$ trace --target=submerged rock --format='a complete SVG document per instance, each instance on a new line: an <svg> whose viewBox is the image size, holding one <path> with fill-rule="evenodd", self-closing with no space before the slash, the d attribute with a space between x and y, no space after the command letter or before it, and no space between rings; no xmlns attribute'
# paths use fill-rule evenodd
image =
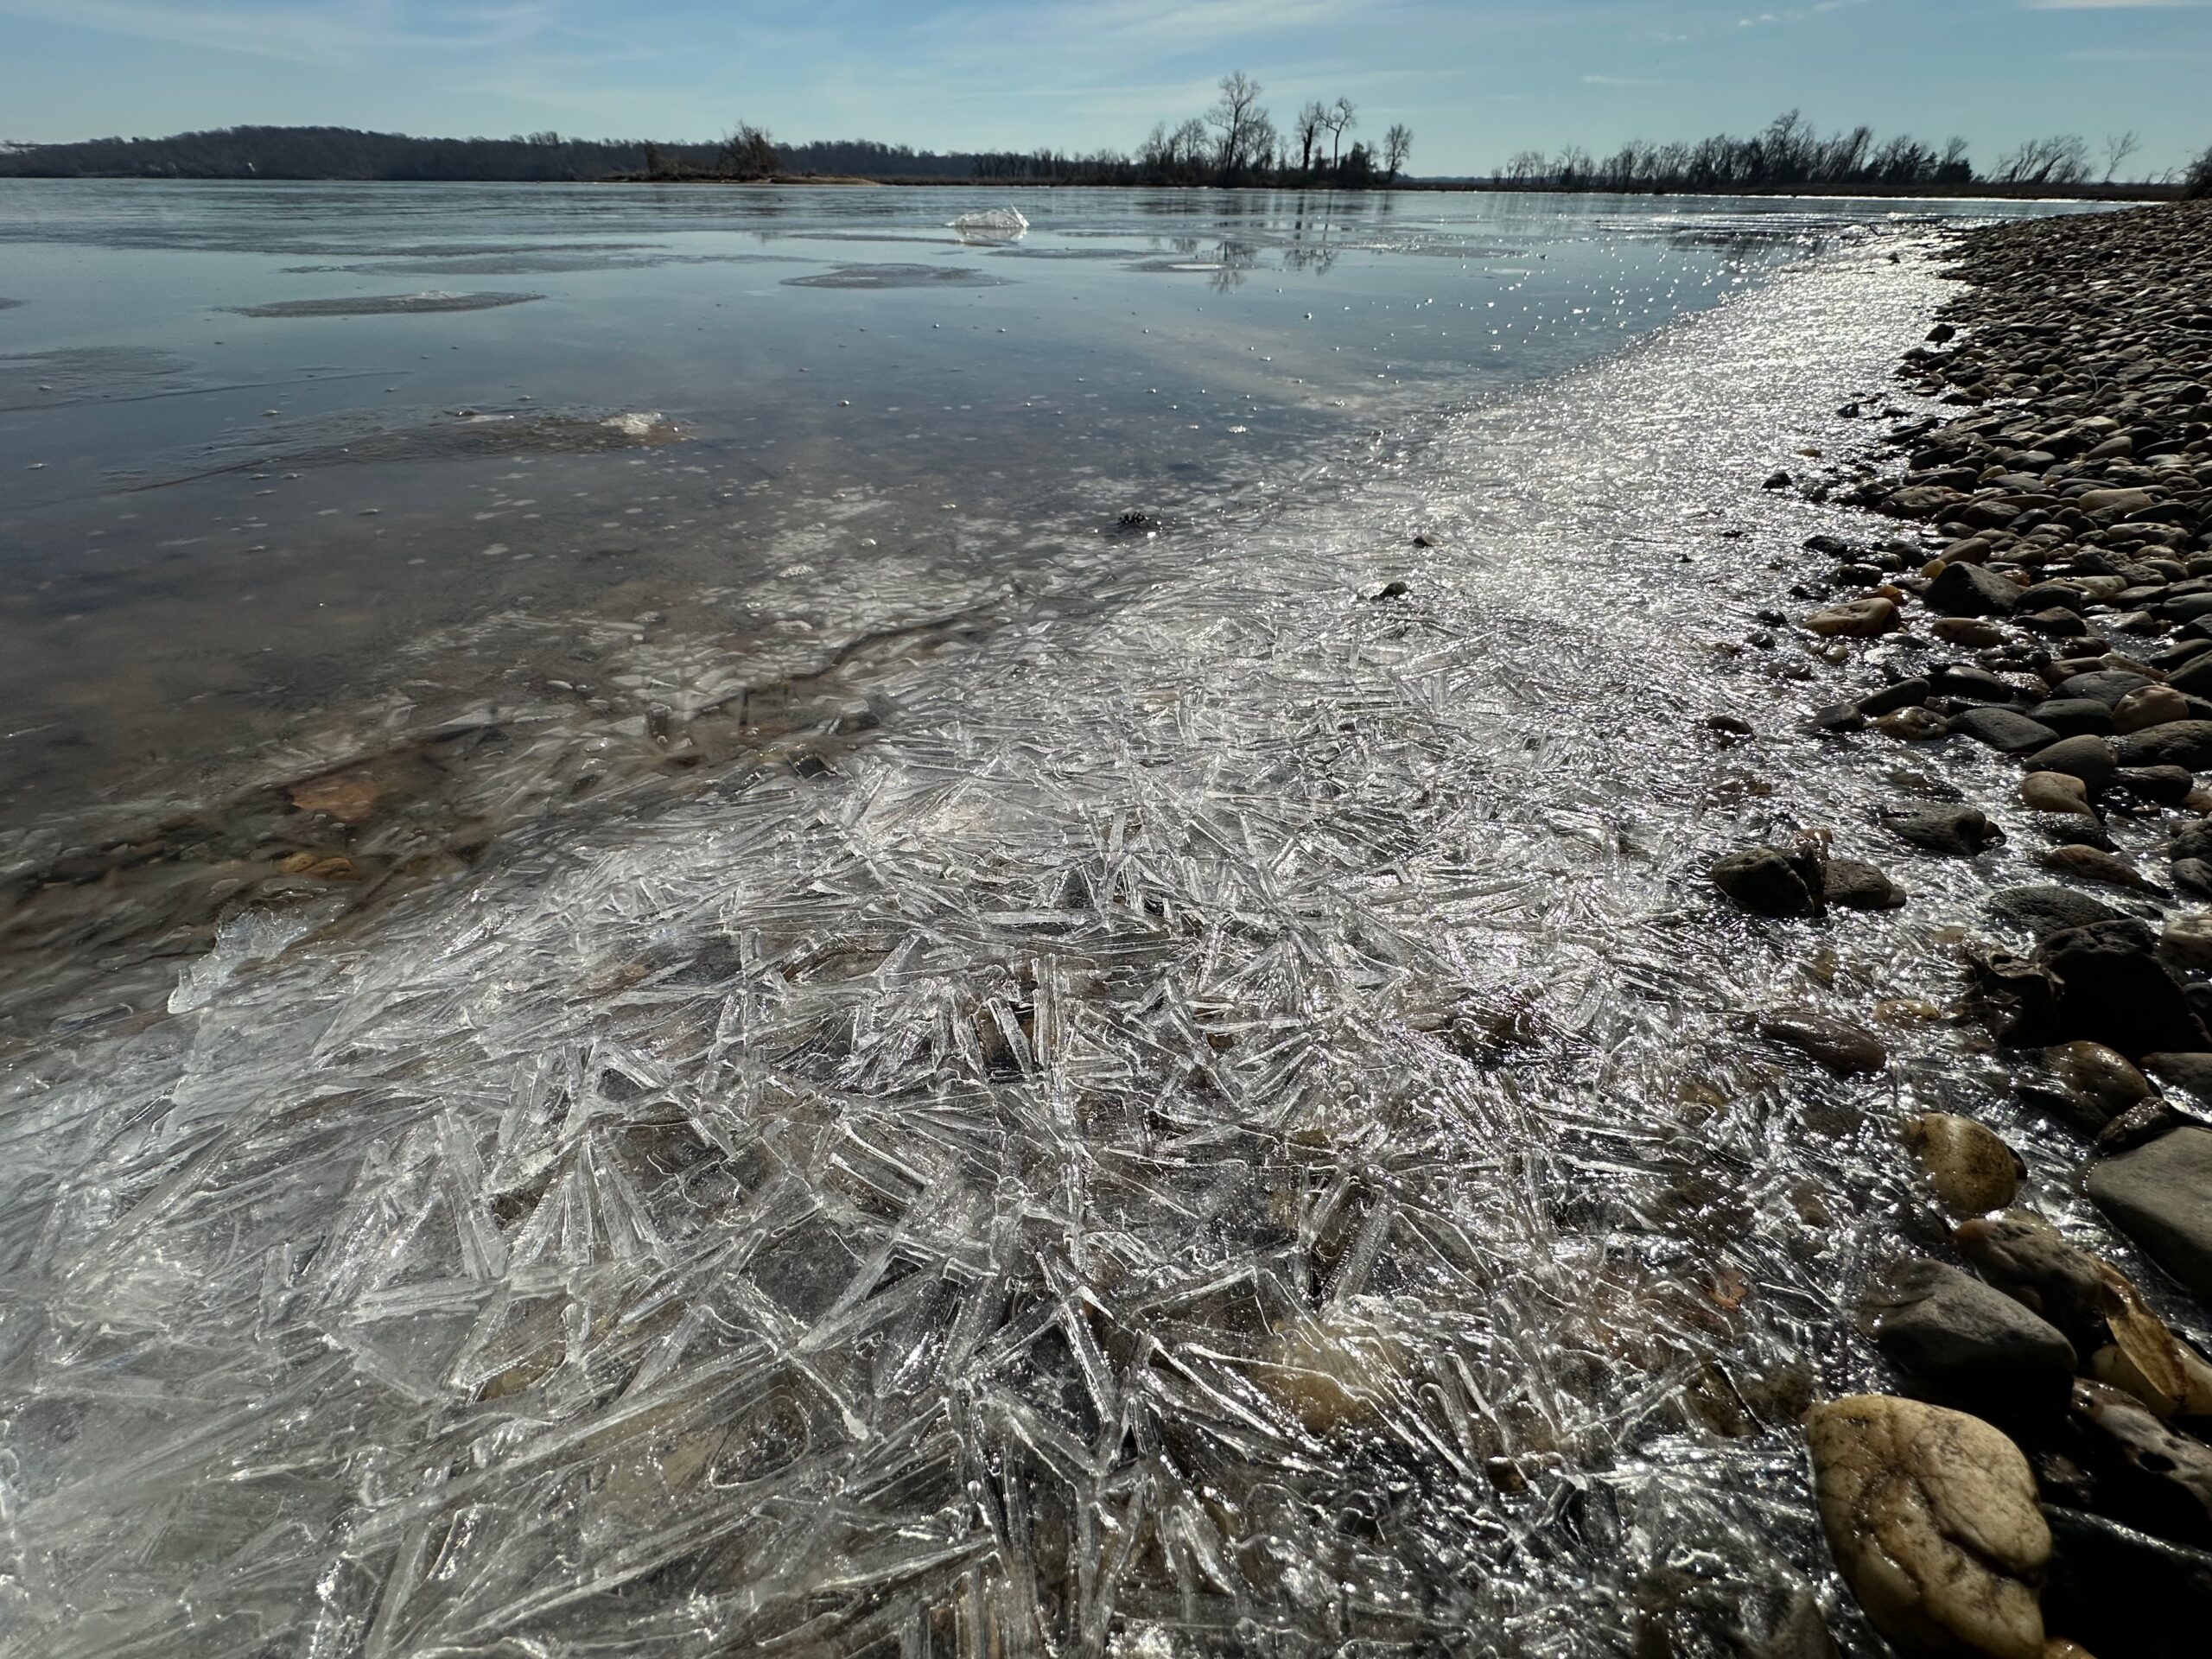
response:
<svg viewBox="0 0 2212 1659"><path fill-rule="evenodd" d="M2126 914L2095 899L2065 887L2043 886L2004 889L1993 895L1989 902L1992 912L2042 938L2101 922L2126 920Z"/></svg>
<svg viewBox="0 0 2212 1659"><path fill-rule="evenodd" d="M1862 1027L1811 1009L1783 1009L1763 1017L1757 1026L1762 1036L1798 1050L1833 1073L1844 1077L1879 1073L1888 1066L1888 1053L1879 1039Z"/></svg>
<svg viewBox="0 0 2212 1659"><path fill-rule="evenodd" d="M1929 1113L1906 1121L1901 1134L1942 1205L1957 1214L1979 1214L2011 1205L2026 1173L2024 1161L1999 1136L1974 1120L1950 1114Z"/></svg>
<svg viewBox="0 0 2212 1659"><path fill-rule="evenodd" d="M2026 1459L2009 1439L1985 1421L1961 1413L1902 1399L1861 1395L1821 1404L1808 1414L1807 1427L1821 1523L1840 1568L1875 1628L1904 1655L1986 1654L1994 1659L2043 1659L2044 1634L2037 1593L2051 1548Z"/></svg>

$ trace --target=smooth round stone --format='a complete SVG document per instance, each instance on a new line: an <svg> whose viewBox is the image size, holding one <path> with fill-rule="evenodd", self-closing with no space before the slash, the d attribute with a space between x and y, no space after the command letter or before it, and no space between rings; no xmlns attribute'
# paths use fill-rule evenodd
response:
<svg viewBox="0 0 2212 1659"><path fill-rule="evenodd" d="M2019 799L2031 810L2094 817L2094 812L2089 802L2086 785L2079 778L2056 772L2037 771L2025 773L2019 786Z"/></svg>
<svg viewBox="0 0 2212 1659"><path fill-rule="evenodd" d="M1974 1121L1952 1114L1929 1113L1906 1121L1901 1136L1915 1156L1943 1206L1955 1214L1972 1216L2006 1208L2017 1196L2025 1165L2000 1136Z"/></svg>
<svg viewBox="0 0 2212 1659"><path fill-rule="evenodd" d="M2159 943L2160 954L2176 965L2196 971L2212 971L2212 912L2194 912L2171 916L2166 919Z"/></svg>
<svg viewBox="0 0 2212 1659"><path fill-rule="evenodd" d="M2170 686L2153 684L2128 692L2111 710L2113 728L2124 734L2190 718L2191 710L2186 696Z"/></svg>
<svg viewBox="0 0 2212 1659"><path fill-rule="evenodd" d="M1902 624L1897 603L1882 596L1833 606L1807 618L1803 626L1810 632L1825 638L1848 639L1872 639L1896 631Z"/></svg>

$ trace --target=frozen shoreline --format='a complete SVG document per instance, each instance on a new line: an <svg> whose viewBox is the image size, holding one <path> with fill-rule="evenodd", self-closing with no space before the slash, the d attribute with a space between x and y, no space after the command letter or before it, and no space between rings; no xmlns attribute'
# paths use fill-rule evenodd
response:
<svg viewBox="0 0 2212 1659"><path fill-rule="evenodd" d="M1777 820L1864 811L1864 772L1721 748L1705 718L1722 708L1766 730L1825 667L1804 652L1715 651L1771 601L1797 542L1840 513L1754 490L1777 454L1842 436L1821 411L1878 385L1938 296L1923 264L1892 264L1865 242L1527 397L1473 412L1300 510L1150 545L1113 605L875 664L870 683L895 713L848 753L568 835L525 836L509 856L326 941L233 933L168 1015L23 1049L10 1090L8 1242L23 1316L0 1370L29 1398L10 1442L10 1548L28 1561L16 1615L58 1655L217 1646L223 1618L394 1654L553 1630L697 1653L776 1636L825 1653L907 1632L951 1652L1063 1643L1509 1640L1529 1653L1602 1652L1717 1595L1761 1629L1836 1607L1797 1452L1796 1412L1875 1373L1842 1334L1854 1279L1916 1204L1908 1176L1865 1142L1912 1092L1964 1087L1961 1067L1903 1005L1936 987L1901 923L1873 919L1840 961L1809 961L1707 912L1699 878L1713 850ZM1808 979L1906 1020L1904 1092L1808 1077L1739 1027L1741 1013L1808 993ZM1912 925L1964 913L1969 887L1937 876Z"/></svg>

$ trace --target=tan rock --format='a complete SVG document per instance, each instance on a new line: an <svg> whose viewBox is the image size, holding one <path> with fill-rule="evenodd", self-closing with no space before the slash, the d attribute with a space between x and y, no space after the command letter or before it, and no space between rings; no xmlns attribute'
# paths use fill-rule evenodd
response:
<svg viewBox="0 0 2212 1659"><path fill-rule="evenodd" d="M2003 645L2006 636L2001 627L1983 619L1967 617L1944 617L1933 620L1930 627L1936 637L1946 643L1964 648L1984 649Z"/></svg>
<svg viewBox="0 0 2212 1659"><path fill-rule="evenodd" d="M1878 637L1897 630L1902 624L1897 603L1886 597L1875 597L1833 606L1807 618L1803 626L1810 632L1826 638L1867 639Z"/></svg>
<svg viewBox="0 0 2212 1659"><path fill-rule="evenodd" d="M1878 717L1872 723L1874 728L1899 741L1921 742L1937 741L1948 734L1948 721L1931 709L1919 706L1891 711Z"/></svg>
<svg viewBox="0 0 2212 1659"><path fill-rule="evenodd" d="M2191 717L2185 695L2171 686L2156 684L2136 689L2122 697L2113 708L2113 728L2119 734L2128 734Z"/></svg>
<svg viewBox="0 0 2212 1659"><path fill-rule="evenodd" d="M2085 782L2066 773L2037 771L2024 775L2018 792L2023 804L2034 810L2094 817L2095 814L2089 802Z"/></svg>
<svg viewBox="0 0 2212 1659"><path fill-rule="evenodd" d="M2159 893L2162 890L2121 856L2088 846L2065 845L2046 849L2038 855L2038 862L2053 872L2148 893Z"/></svg>
<svg viewBox="0 0 2212 1659"><path fill-rule="evenodd" d="M1841 1571L1878 1631L1907 1656L1988 1655L1993 1659L2044 1659L2044 1634L2038 1596L2052 1547L2027 1461L2008 1438L1978 1418L1914 1402L1883 1396L1853 1396L1815 1407L1806 1422L1822 1526Z"/></svg>
<svg viewBox="0 0 2212 1659"><path fill-rule="evenodd" d="M2115 1051L2095 1042L2082 1040L2044 1050L2044 1059L2069 1095L2108 1120L2158 1093L2152 1084L2135 1065Z"/></svg>
<svg viewBox="0 0 2212 1659"><path fill-rule="evenodd" d="M2160 939L2160 951L2177 966L2196 970L2212 969L2212 912L2195 912L2167 918Z"/></svg>
<svg viewBox="0 0 2212 1659"><path fill-rule="evenodd" d="M1276 1329L1264 1357L1254 1368L1255 1380L1311 1432L1319 1436L1376 1416L1392 1395L1402 1390L1410 1358L1404 1343L1356 1300L1352 1305L1334 1305L1318 1313L1300 1315Z"/></svg>
<svg viewBox="0 0 2212 1659"><path fill-rule="evenodd" d="M1910 1119L1903 1126L1902 1137L1915 1156L1943 1206L1959 1215L1980 1215L2010 1205L2024 1175L2024 1164L2002 1138L1974 1121L1951 1114L1929 1113Z"/></svg>

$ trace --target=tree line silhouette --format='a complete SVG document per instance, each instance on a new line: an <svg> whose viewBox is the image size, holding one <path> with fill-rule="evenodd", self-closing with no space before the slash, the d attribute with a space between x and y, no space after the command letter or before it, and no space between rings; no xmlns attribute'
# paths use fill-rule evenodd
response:
<svg viewBox="0 0 2212 1659"><path fill-rule="evenodd" d="M0 175L419 181L583 181L612 179L861 178L889 181L1364 188L1397 185L1412 152L1412 131L1394 124L1372 149L1357 136L1361 113L1350 98L1306 102L1286 128L1279 127L1248 74L1224 76L1217 102L1200 117L1157 124L1135 150L931 151L868 140L834 140L780 145L748 122L714 143L577 138L550 130L505 138L425 138L334 127L235 127L153 138L112 137L72 143L0 146ZM1961 137L1935 146L1906 135L1882 140L1864 125L1823 137L1794 110L1750 138L1720 135L1692 143L1630 142L1602 157L1573 144L1554 155L1524 149L1485 183L1509 189L1713 194L1853 189L1885 194L1986 188L2091 193L2111 183L2140 144L2136 133L2108 136L2099 150L2075 134L2030 140L1978 174ZM2171 190L2212 194L2212 149L2159 182Z"/></svg>
<svg viewBox="0 0 2212 1659"><path fill-rule="evenodd" d="M1344 140L1359 124L1351 99L1307 104L1287 135L1278 130L1249 75L1224 76L1219 104L1172 130L1163 122L1137 151L931 151L866 140L836 140L778 145L762 128L743 122L719 143L581 139L550 130L505 138L426 138L335 127L241 126L154 138L119 137L0 149L0 175L412 181L582 181L612 178L744 180L808 175L921 181L979 181L1077 184L1325 184L1351 188L1395 184L1411 153L1412 134L1402 124L1389 128L1378 149Z"/></svg>
<svg viewBox="0 0 2212 1659"><path fill-rule="evenodd" d="M1510 188L1632 193L1726 193L1858 188L1890 194L1923 188L1953 190L1976 183L2014 188L2082 189L2113 181L2120 168L2142 146L2135 132L2112 135L2103 142L2101 181L2095 171L2096 153L2087 138L2069 134L2028 140L2002 156L1986 175L1976 173L1965 138L1953 137L1939 147L1905 135L1878 142L1872 128L1862 125L1822 137L1797 110L1780 114L1762 132L1746 138L1721 134L1691 143L1656 143L1634 139L1603 157L1572 144L1553 156L1525 149L1508 160L1493 181Z"/></svg>

